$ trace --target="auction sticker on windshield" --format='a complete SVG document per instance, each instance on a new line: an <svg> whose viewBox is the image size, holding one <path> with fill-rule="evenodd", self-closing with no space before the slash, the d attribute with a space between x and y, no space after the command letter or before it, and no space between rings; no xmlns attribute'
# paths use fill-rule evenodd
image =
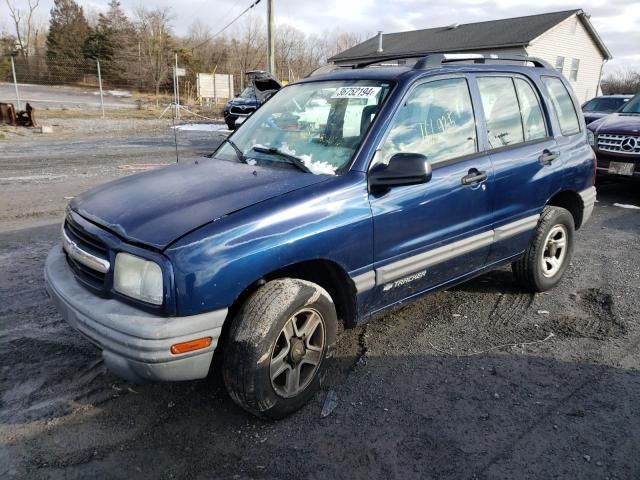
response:
<svg viewBox="0 0 640 480"><path fill-rule="evenodd" d="M331 98L341 99L342 98L369 98L373 97L377 95L382 88L374 86L370 87L363 86L361 87L342 87L338 88Z"/></svg>

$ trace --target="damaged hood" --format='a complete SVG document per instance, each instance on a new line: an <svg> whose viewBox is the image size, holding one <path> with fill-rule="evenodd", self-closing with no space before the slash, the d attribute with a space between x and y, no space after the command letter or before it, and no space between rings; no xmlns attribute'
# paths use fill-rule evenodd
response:
<svg viewBox="0 0 640 480"><path fill-rule="evenodd" d="M69 205L72 209L87 219L113 232L131 242L144 244L161 250L180 237L201 226L224 216L274 197L305 187L325 181L328 177L303 173L293 169L261 167L209 158L202 158L196 161L192 160L172 166L123 178L95 188L73 199Z"/></svg>

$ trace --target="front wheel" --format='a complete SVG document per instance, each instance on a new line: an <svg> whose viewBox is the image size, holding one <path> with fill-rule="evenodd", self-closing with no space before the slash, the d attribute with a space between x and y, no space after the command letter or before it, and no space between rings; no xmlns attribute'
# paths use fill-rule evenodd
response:
<svg viewBox="0 0 640 480"><path fill-rule="evenodd" d="M231 326L223 360L223 378L231 398L244 409L258 416L273 419L281 418L301 408L318 390L328 357L332 352L335 342L337 323L336 309L330 296L323 288L313 283L297 279L285 278L269 282L252 294L239 311Z"/></svg>
<svg viewBox="0 0 640 480"><path fill-rule="evenodd" d="M554 287L561 279L570 262L573 253L575 229L573 217L569 211L563 208L547 206L543 211L532 240L523 257L512 264L512 269L518 283L528 289L537 292L542 292Z"/></svg>

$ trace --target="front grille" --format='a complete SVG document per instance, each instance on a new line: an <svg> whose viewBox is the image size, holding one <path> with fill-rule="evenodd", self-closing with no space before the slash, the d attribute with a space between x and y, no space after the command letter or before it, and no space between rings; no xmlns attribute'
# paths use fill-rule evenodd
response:
<svg viewBox="0 0 640 480"><path fill-rule="evenodd" d="M236 115L248 115L252 113L255 109L255 107L247 107L243 108L235 106L234 106L230 108L230 113Z"/></svg>
<svg viewBox="0 0 640 480"><path fill-rule="evenodd" d="M106 260L108 259L108 247L99 239L85 230L78 224L74 222L68 217L64 225L64 231L69 239L76 244L78 248L96 257ZM105 285L106 274L93 269L77 261L69 255L65 255L69 264L76 277L84 283L94 289L102 290Z"/></svg>
<svg viewBox="0 0 640 480"><path fill-rule="evenodd" d="M635 136L615 134L599 134L597 140L598 148L600 151L611 152L619 154L626 154L633 155L640 154L640 136Z"/></svg>

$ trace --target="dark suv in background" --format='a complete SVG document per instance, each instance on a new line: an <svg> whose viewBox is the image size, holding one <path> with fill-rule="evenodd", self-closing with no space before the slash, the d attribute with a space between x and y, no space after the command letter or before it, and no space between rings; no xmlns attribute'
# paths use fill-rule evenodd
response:
<svg viewBox="0 0 640 480"><path fill-rule="evenodd" d="M582 105L582 111L587 125L594 121L613 113L623 107L625 103L629 101L632 97L632 95L608 95L606 96L601 96L590 99Z"/></svg>
<svg viewBox="0 0 640 480"><path fill-rule="evenodd" d="M223 109L223 114L225 122L230 130L234 130L239 125L268 99L282 87L281 83L269 73L264 71L251 71L246 73L248 85L239 95L228 102Z"/></svg>
<svg viewBox="0 0 640 480"><path fill-rule="evenodd" d="M618 111L600 119L588 125L588 138L596 154L598 174L632 177L640 177L640 93L630 100Z"/></svg>

